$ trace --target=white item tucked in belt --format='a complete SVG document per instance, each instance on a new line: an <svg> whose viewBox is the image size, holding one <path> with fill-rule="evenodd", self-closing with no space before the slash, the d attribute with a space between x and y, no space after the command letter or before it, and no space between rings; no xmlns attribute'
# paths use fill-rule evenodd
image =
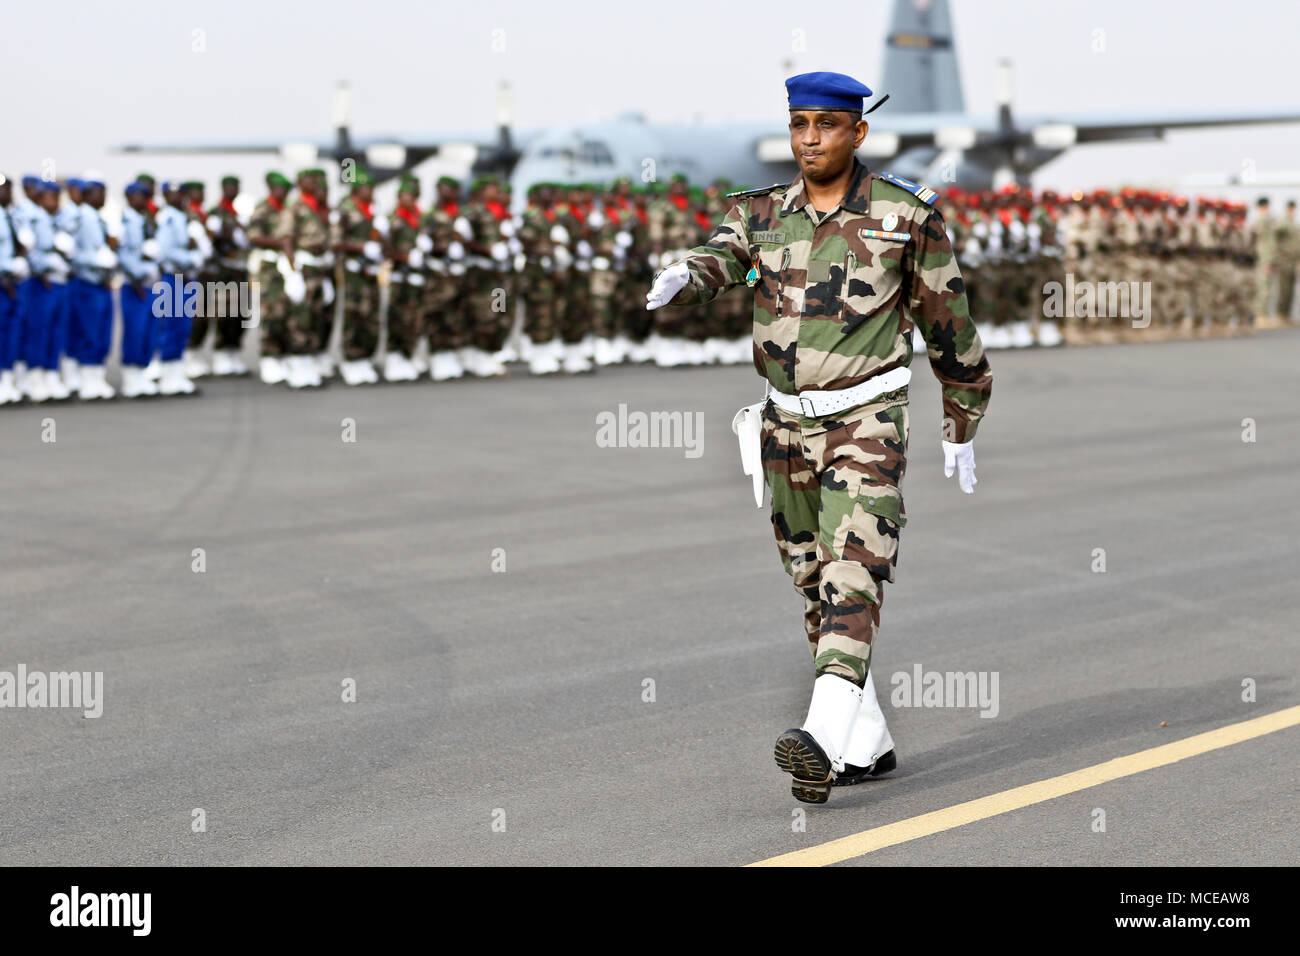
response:
<svg viewBox="0 0 1300 956"><path fill-rule="evenodd" d="M901 367L873 377L862 383L845 389L824 391L805 391L796 396L774 391L770 392L768 396L777 407L793 414L800 414L810 417L823 417L866 404L876 397L899 389L909 384L911 376L910 368Z"/></svg>

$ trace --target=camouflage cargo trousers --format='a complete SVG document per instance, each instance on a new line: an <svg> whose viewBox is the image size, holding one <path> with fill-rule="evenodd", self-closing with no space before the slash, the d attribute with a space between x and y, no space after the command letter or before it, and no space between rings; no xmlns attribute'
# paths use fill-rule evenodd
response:
<svg viewBox="0 0 1300 956"><path fill-rule="evenodd" d="M302 271L305 288L305 294L302 302L290 305L282 354L299 355L316 354L327 346L334 312L333 304L325 301L325 280L330 277L324 270L303 266Z"/></svg>
<svg viewBox="0 0 1300 956"><path fill-rule="evenodd" d="M259 314L256 321L261 331L261 355L276 357L289 353L288 338L288 322L290 303L285 293L283 276L274 265L264 264L258 271L258 300Z"/></svg>
<svg viewBox="0 0 1300 956"><path fill-rule="evenodd" d="M477 267L470 269L466 277L469 311L472 324L471 340L474 346L487 353L495 353L504 347L511 331L513 315L513 299L509 296L510 274L494 269Z"/></svg>
<svg viewBox="0 0 1300 956"><path fill-rule="evenodd" d="M524 332L534 345L549 342L558 336L557 304L558 292L555 277L538 263L530 262L522 273L520 287L524 298L525 312Z"/></svg>
<svg viewBox="0 0 1300 956"><path fill-rule="evenodd" d="M355 361L371 358L378 346L380 324L379 315L379 290L376 276L345 270L343 296L343 324L342 341L344 360Z"/></svg>
<svg viewBox="0 0 1300 956"><path fill-rule="evenodd" d="M772 501L771 520L783 566L804 601L804 625L817 676L834 673L862 686L871 663L872 641L878 629L884 582L893 582L901 528L907 523L901 493L909 425L906 387L837 417L816 419L785 412L769 402L763 411L762 462Z"/></svg>
<svg viewBox="0 0 1300 956"><path fill-rule="evenodd" d="M470 327L463 308L464 274L454 275L444 266L444 271L432 271L427 274L424 289L423 305L425 313L425 326L428 332L430 352L436 352L454 350L468 346L470 342Z"/></svg>
<svg viewBox="0 0 1300 956"><path fill-rule="evenodd" d="M612 339L622 331L616 300L619 274L611 269L593 268L590 274L590 294L592 329L598 338Z"/></svg>
<svg viewBox="0 0 1300 956"><path fill-rule="evenodd" d="M404 269L394 269L390 276L389 289L387 351L411 357L425 333L426 314L424 304L424 285L426 278L422 272Z"/></svg>

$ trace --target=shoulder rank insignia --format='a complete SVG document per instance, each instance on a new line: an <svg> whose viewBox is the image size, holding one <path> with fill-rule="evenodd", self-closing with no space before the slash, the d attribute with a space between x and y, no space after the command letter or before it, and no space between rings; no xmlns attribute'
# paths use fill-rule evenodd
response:
<svg viewBox="0 0 1300 956"><path fill-rule="evenodd" d="M891 173L887 172L880 174L880 178L909 192L928 205L932 204L937 195L935 191L926 186L915 183Z"/></svg>
<svg viewBox="0 0 1300 956"><path fill-rule="evenodd" d="M762 195L769 193L775 189L785 187L786 183L775 183L770 186L747 190L733 192L726 194L726 198L742 197L746 197Z"/></svg>

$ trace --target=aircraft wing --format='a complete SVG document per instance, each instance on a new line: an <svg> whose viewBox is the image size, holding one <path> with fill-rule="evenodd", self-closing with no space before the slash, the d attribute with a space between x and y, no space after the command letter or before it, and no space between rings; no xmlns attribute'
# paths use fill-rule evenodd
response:
<svg viewBox="0 0 1300 956"><path fill-rule="evenodd" d="M1020 125L1031 128L1058 125L1073 127L1076 132L1076 142L1082 143L1142 139L1159 139L1165 131L1226 126L1255 125L1300 121L1300 108L1291 107L1245 112L1223 113L1180 113L1172 112L1141 114L1056 114L1021 118Z"/></svg>

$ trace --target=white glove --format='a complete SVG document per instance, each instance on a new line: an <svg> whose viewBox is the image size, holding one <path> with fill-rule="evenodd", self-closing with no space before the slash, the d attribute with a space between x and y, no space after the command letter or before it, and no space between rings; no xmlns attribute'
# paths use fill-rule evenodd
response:
<svg viewBox="0 0 1300 956"><path fill-rule="evenodd" d="M421 233L415 238L415 247L424 253L429 253L433 251L433 243L431 238L426 234Z"/></svg>
<svg viewBox="0 0 1300 956"><path fill-rule="evenodd" d="M96 268L108 270L112 269L116 266L118 261L117 257L112 250L105 246L97 249L92 257L92 263Z"/></svg>
<svg viewBox="0 0 1300 956"><path fill-rule="evenodd" d="M335 288L333 282L328 278L322 279L322 300L325 305L329 305L334 302L335 294Z"/></svg>
<svg viewBox="0 0 1300 956"><path fill-rule="evenodd" d="M627 231L621 231L616 234L615 240L616 245L623 249L625 249L633 244L633 238Z"/></svg>
<svg viewBox="0 0 1300 956"><path fill-rule="evenodd" d="M120 239L123 231L120 221L109 220L105 222L105 233L108 238L116 239Z"/></svg>
<svg viewBox="0 0 1300 956"><path fill-rule="evenodd" d="M524 253L520 252L514 255L512 264L515 272L523 272L527 263L527 257Z"/></svg>
<svg viewBox="0 0 1300 956"><path fill-rule="evenodd" d="M145 258L158 262L161 258L161 243L155 238L145 239L141 246L141 255Z"/></svg>
<svg viewBox="0 0 1300 956"><path fill-rule="evenodd" d="M465 259L465 251L463 245L459 242L453 241L448 245L447 256L448 260L457 261Z"/></svg>
<svg viewBox="0 0 1300 956"><path fill-rule="evenodd" d="M473 230L468 220L463 216L459 216L454 222L453 227L454 231L467 241L473 241Z"/></svg>
<svg viewBox="0 0 1300 956"><path fill-rule="evenodd" d="M516 227L514 221L510 219L504 219L499 226L499 231L503 237L510 238L516 235Z"/></svg>
<svg viewBox="0 0 1300 956"><path fill-rule="evenodd" d="M523 252L523 246L521 241L517 238L511 237L507 244L511 252L516 255Z"/></svg>
<svg viewBox="0 0 1300 956"><path fill-rule="evenodd" d="M26 259L21 257L15 257L10 263L8 271L15 281L20 282L24 281L30 277L30 266Z"/></svg>
<svg viewBox="0 0 1300 956"><path fill-rule="evenodd" d="M17 240L26 250L30 251L34 249L36 244L36 239L34 230L31 227L25 226L19 229L16 236Z"/></svg>
<svg viewBox="0 0 1300 956"><path fill-rule="evenodd" d="M557 269L562 271L570 268L573 262L573 257L565 246L560 244L553 247L553 254Z"/></svg>
<svg viewBox="0 0 1300 956"><path fill-rule="evenodd" d="M951 477L956 469L961 492L972 495L975 486L978 482L975 476L975 462L973 452L973 442L957 443L942 441L944 456L944 477Z"/></svg>
<svg viewBox="0 0 1300 956"><path fill-rule="evenodd" d="M590 259L593 255L593 250L590 244L585 240L579 240L576 247L577 256L584 259Z"/></svg>
<svg viewBox="0 0 1300 956"><path fill-rule="evenodd" d="M566 228L562 225L557 223L552 228L550 232L550 238L552 242L562 245L568 245L570 241L570 237Z"/></svg>
<svg viewBox="0 0 1300 956"><path fill-rule="evenodd" d="M207 239L204 225L194 221L187 222L186 230L189 237L197 243L202 239Z"/></svg>
<svg viewBox="0 0 1300 956"><path fill-rule="evenodd" d="M689 282L689 271L685 262L679 262L662 271L655 276L652 288L647 296L647 310L653 310L661 307L666 304L678 294Z"/></svg>
<svg viewBox="0 0 1300 956"><path fill-rule="evenodd" d="M222 232L223 224L221 217L215 214L208 216L204 224L208 232L213 233L218 233Z"/></svg>
<svg viewBox="0 0 1300 956"><path fill-rule="evenodd" d="M284 288L286 296L293 304L301 304L305 299L306 291L304 279L300 271L289 271L284 278Z"/></svg>
<svg viewBox="0 0 1300 956"><path fill-rule="evenodd" d="M72 235L64 232L57 232L54 237L53 244L54 249L65 256L71 256L75 253L76 244Z"/></svg>
<svg viewBox="0 0 1300 956"><path fill-rule="evenodd" d="M410 250L406 261L409 268L418 270L423 268L424 264L424 253L418 247Z"/></svg>
<svg viewBox="0 0 1300 956"><path fill-rule="evenodd" d="M504 263L510 258L508 246L503 242L494 242L491 248L491 255L493 259L500 263Z"/></svg>
<svg viewBox="0 0 1300 956"><path fill-rule="evenodd" d="M232 237L232 241L236 248L241 249L247 249L251 247L246 234L242 228L236 227L233 232Z"/></svg>
<svg viewBox="0 0 1300 956"><path fill-rule="evenodd" d="M46 278L57 282L61 282L65 280L69 272L69 268L67 262L61 258L56 256L49 259L49 266L44 274Z"/></svg>
<svg viewBox="0 0 1300 956"><path fill-rule="evenodd" d="M390 223L387 217L377 216L372 221L373 228L383 237L387 237L390 232Z"/></svg>
<svg viewBox="0 0 1300 956"><path fill-rule="evenodd" d="M363 256L367 259L373 262L381 262L383 258L382 249L378 241L370 240L364 243L363 250Z"/></svg>
<svg viewBox="0 0 1300 956"><path fill-rule="evenodd" d="M598 210L594 210L587 216L587 223L590 228L595 229L601 228L604 224L605 220L603 214Z"/></svg>

